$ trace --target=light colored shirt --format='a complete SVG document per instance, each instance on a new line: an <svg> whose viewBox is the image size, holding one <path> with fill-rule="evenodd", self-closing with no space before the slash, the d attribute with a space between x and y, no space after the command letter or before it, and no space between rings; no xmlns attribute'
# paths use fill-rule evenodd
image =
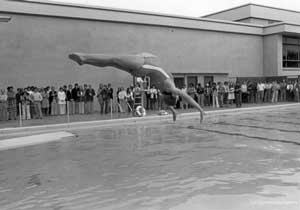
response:
<svg viewBox="0 0 300 210"><path fill-rule="evenodd" d="M33 92L32 95L34 101L42 101L43 97L42 99L42 96L40 92Z"/></svg>
<svg viewBox="0 0 300 210"><path fill-rule="evenodd" d="M242 84L241 86L241 90L243 93L247 92L247 85L246 84Z"/></svg>
<svg viewBox="0 0 300 210"><path fill-rule="evenodd" d="M1 95L0 96L0 101L7 101L7 95L5 94Z"/></svg>
<svg viewBox="0 0 300 210"><path fill-rule="evenodd" d="M58 95L57 96L58 100L58 104L66 104L66 95L64 91L58 91Z"/></svg>
<svg viewBox="0 0 300 210"><path fill-rule="evenodd" d="M124 100L126 98L127 94L125 90L123 90L118 93L118 98L122 100Z"/></svg>
<svg viewBox="0 0 300 210"><path fill-rule="evenodd" d="M264 91L265 87L266 86L262 83L258 84L257 87L258 91Z"/></svg>

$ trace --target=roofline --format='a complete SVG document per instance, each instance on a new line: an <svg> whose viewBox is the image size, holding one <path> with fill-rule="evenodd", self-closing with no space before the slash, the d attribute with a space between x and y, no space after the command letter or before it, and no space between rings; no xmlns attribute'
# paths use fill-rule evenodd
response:
<svg viewBox="0 0 300 210"><path fill-rule="evenodd" d="M226 20L220 20L208 18L195 17L189 16L178 15L159 13L142 11L114 8L98 6L93 6L80 4L76 4L63 2L59 2L46 0L47 1L35 0L4 0L7 1L14 1L24 3L33 4L37 4L55 6L69 7L85 9L100 10L101 10L126 13L135 14L148 15L161 17L174 18L189 20L202 21L217 23L221 23L231 25L237 25L256 28L263 28L262 25L239 22L230 21ZM9 13L19 14L23 14L25 13L17 11L11 12L13 11L8 11L2 10L0 7L0 12ZM25 14L43 16L42 14L31 12L32 13L27 13ZM64 18L70 18L81 19L83 18L79 18L65 15ZM44 16L62 17L61 16L49 15L45 14ZM91 18L87 18L85 19L89 19ZM157 24L152 24L155 25Z"/></svg>
<svg viewBox="0 0 300 210"><path fill-rule="evenodd" d="M212 13L202 16L199 17L201 18L206 18L206 17L222 13L233 10L244 7L248 6L253 5L252 3L248 3L246 4L245 4L238 6L226 9L216 12Z"/></svg>
<svg viewBox="0 0 300 210"><path fill-rule="evenodd" d="M244 7L249 6L255 6L267 8L279 10L291 12L296 13L300 13L300 11L288 9L285 9L277 7L270 6L258 4L252 3L249 3L245 4L235 7L227 9L217 12L202 16L200 17L203 18L214 15L222 13L233 10Z"/></svg>
<svg viewBox="0 0 300 210"><path fill-rule="evenodd" d="M112 11L119 12L123 12L135 14L150 15L156 16L176 18L189 19L195 20L202 19L202 17L197 17L182 15L178 15L166 13L162 13L156 12L137 10L131 9L118 8L114 7L101 6L75 3L62 2L58 2L54 0L44 0L46 1L38 0L4 0L7 1L13 1L25 3L30 3L47 5L51 5L62 6L79 8L83 9L102 10Z"/></svg>

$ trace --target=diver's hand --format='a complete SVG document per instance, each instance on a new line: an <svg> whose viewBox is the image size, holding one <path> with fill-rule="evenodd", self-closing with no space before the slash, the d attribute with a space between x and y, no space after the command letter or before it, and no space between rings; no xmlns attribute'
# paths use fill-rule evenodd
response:
<svg viewBox="0 0 300 210"><path fill-rule="evenodd" d="M203 118L205 117L203 117L206 113L203 111L201 111L200 114L200 122L201 124L203 122Z"/></svg>

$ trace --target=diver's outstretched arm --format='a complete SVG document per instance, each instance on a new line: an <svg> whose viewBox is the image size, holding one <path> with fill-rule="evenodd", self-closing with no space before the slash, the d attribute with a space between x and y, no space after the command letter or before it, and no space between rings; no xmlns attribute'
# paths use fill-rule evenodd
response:
<svg viewBox="0 0 300 210"><path fill-rule="evenodd" d="M187 102L192 106L200 111L200 122L204 121L203 120L203 116L205 113L201 106L190 96L185 92L179 89L174 87L175 88L170 89L171 92L177 95L181 96L181 98Z"/></svg>

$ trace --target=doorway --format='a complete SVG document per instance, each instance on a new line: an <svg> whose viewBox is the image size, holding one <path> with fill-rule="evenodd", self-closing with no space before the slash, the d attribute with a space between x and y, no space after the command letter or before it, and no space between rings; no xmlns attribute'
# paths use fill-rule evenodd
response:
<svg viewBox="0 0 300 210"><path fill-rule="evenodd" d="M204 87L208 82L209 84L213 83L214 79L214 77L212 76L204 76Z"/></svg>

